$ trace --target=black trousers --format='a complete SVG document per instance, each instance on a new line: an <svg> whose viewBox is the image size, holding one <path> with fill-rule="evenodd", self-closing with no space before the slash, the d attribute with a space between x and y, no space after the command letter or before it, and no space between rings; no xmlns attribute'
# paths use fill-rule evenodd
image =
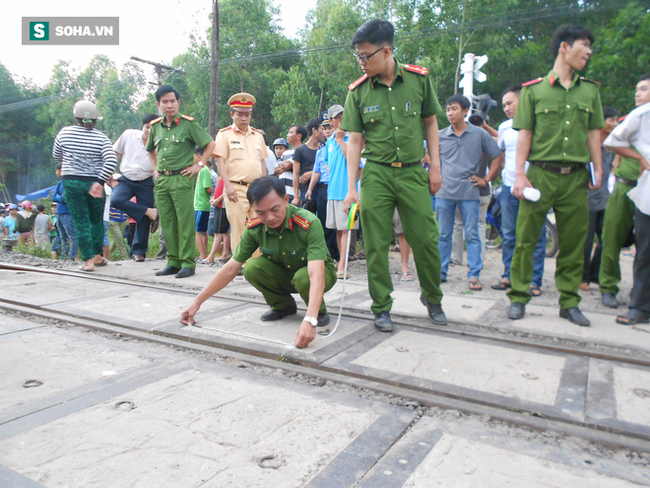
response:
<svg viewBox="0 0 650 488"><path fill-rule="evenodd" d="M650 216L643 213L636 209L635 212L635 222L636 254L634 263L633 286L631 297L630 308L638 309L647 314L650 314Z"/></svg>
<svg viewBox="0 0 650 488"><path fill-rule="evenodd" d="M131 254L146 256L149 236L150 219L144 215L148 208L154 208L154 184L153 177L140 181L133 181L121 176L118 180L118 185L115 187L111 196L111 206L123 211L130 217L136 221L136 228L131 247ZM135 195L137 202L130 201Z"/></svg>
<svg viewBox="0 0 650 488"><path fill-rule="evenodd" d="M602 247L602 235L605 211L604 209L598 211L590 212L589 217L589 227L584 249L584 265L582 283L598 283L598 279L601 259ZM598 243L595 250L593 249L594 237L598 236Z"/></svg>

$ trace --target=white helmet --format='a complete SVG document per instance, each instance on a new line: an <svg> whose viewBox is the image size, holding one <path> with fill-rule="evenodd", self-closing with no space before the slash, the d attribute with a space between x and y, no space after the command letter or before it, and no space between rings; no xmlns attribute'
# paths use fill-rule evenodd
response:
<svg viewBox="0 0 650 488"><path fill-rule="evenodd" d="M76 102L73 108L73 114L76 118L85 119L91 119L95 120L99 118L98 110L95 104L89 101L81 100Z"/></svg>

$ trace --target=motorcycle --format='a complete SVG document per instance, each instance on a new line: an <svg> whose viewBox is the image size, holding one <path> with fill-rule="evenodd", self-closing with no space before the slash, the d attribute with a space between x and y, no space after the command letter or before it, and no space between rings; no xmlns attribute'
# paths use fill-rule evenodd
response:
<svg viewBox="0 0 650 488"><path fill-rule="evenodd" d="M488 205L486 216L486 247L489 249L499 249L502 245L503 235L501 231L501 214L500 199L501 185L493 187L489 204ZM546 257L553 257L559 251L559 242L556 221L553 209L550 208L545 221L546 241Z"/></svg>

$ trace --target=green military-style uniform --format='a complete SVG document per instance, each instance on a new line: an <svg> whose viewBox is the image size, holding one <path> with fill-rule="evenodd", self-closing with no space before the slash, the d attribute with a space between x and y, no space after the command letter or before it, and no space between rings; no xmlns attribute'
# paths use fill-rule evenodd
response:
<svg viewBox="0 0 650 488"><path fill-rule="evenodd" d="M242 234L240 242L233 256L234 260L240 263L247 262L243 272L246 280L262 293L268 305L274 310L284 310L296 305L290 293L298 293L308 305L310 285L307 265L309 261L321 260L325 262L325 292L331 289L337 281L335 265L327 249L322 224L313 213L289 204L284 225L280 232L266 226L257 218L249 220ZM263 253L261 257L249 259L258 248ZM324 299L320 307L319 314L327 313Z"/></svg>
<svg viewBox="0 0 650 488"><path fill-rule="evenodd" d="M361 221L365 236L369 292L373 300L371 308L375 314L391 310L393 285L389 271L388 252L392 235L392 217L397 207L406 237L412 249L423 296L431 304L440 304L442 298L437 223L431 206L428 174L419 161L425 156L422 120L442 112L426 68L396 62L396 75L390 87L383 84L377 75L370 80L366 74L349 86L341 127L346 131L362 133L365 140L364 156L367 160L360 182Z"/></svg>
<svg viewBox="0 0 650 488"><path fill-rule="evenodd" d="M163 230L168 251L167 264L173 267L195 269L194 253L195 237L194 200L195 178L189 178L180 174L181 170L193 164L193 155L196 146L204 147L213 140L194 118L179 114L168 126L164 117L151 121L151 129L146 148L147 151L157 150L157 170L160 174L155 190L156 205L159 211L161 226Z"/></svg>
<svg viewBox="0 0 650 488"><path fill-rule="evenodd" d="M533 253L549 208L554 207L558 230L560 247L556 270L556 285L560 293L560 307L564 309L577 307L580 301L578 291L582 276L584 262L583 249L589 225L588 193L589 177L585 164L591 160L587 140L588 132L605 127L600 97L596 83L580 77L576 74L568 90L562 85L558 75L552 71L545 77L524 84L512 128L532 131L532 141L528 159L530 163L527 176L532 185L542 193L538 202L524 201L520 203L516 234L516 245L512 261L511 274L512 289L507 293L512 302L527 303L531 298L527 291L531 281L533 269Z"/></svg>
<svg viewBox="0 0 650 488"><path fill-rule="evenodd" d="M621 279L620 262L620 252L634 226L635 204L628 198L627 193L635 187L640 174L640 165L638 161L630 158L621 157L620 165L615 170L616 183L613 191L608 199L604 217L602 236L602 250L599 274L599 286L601 294L608 293L617 294L619 290L618 285Z"/></svg>

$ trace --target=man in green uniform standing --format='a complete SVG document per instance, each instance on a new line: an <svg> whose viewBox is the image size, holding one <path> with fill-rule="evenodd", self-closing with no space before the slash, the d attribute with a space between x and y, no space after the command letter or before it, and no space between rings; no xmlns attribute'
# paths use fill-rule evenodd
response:
<svg viewBox="0 0 650 488"><path fill-rule="evenodd" d="M161 85L155 94L157 104L164 116L151 121L151 129L146 147L154 169L154 177L157 178L155 192L157 206L167 246L167 266L155 274L159 276L175 274L177 279L193 276L195 267L194 252L195 235L194 202L195 175L202 169L213 152L214 142L207 132L190 116L180 114L179 110L180 96L177 90L168 85ZM198 163L193 163L193 154L196 146L205 149Z"/></svg>
<svg viewBox="0 0 650 488"><path fill-rule="evenodd" d="M521 202L517 223L516 244L511 269L512 288L508 294L511 304L508 314L509 319L522 319L525 312L525 305L531 298L527 291L531 281L533 269L533 253L549 208L554 208L559 236L560 247L556 269L556 285L560 293L560 316L580 326L589 326L590 322L579 309L580 297L578 292L584 264L583 249L589 225L588 188L596 188L600 185L602 172L600 140L600 130L604 125L603 112L597 85L593 82L578 76L577 72L585 67L592 53L593 35L587 28L575 25L563 25L556 29L551 45L555 60L553 68L545 77L524 84L513 126L519 133L516 157L516 176L513 193ZM541 198L536 202L524 200L524 190L532 186L541 192ZM590 160L594 163L593 185L586 165ZM527 174L524 166L528 159L530 164Z"/></svg>
<svg viewBox="0 0 650 488"><path fill-rule="evenodd" d="M634 226L635 204L626 194L637 185L637 181L640 175L640 165L638 160L626 157L621 157L621 161L615 172L616 183L613 191L608 200L603 225L601 262L599 276L599 285L602 296L602 303L609 308L616 308L620 305L616 296L619 290L618 285L621 279L620 262L620 252L632 230ZM637 84L635 94L635 103L638 107L650 102L650 77L646 74L641 77Z"/></svg>
<svg viewBox="0 0 650 488"><path fill-rule="evenodd" d="M356 32L351 43L364 75L349 86L341 128L349 132L347 155L348 163L348 193L343 207L348 209L353 202L359 205L365 237L369 291L373 301L371 308L375 316L375 328L389 333L393 328L390 312L392 305L391 293L393 289L388 263L388 252L392 234L392 217L397 206L407 241L411 245L422 292L421 301L427 308L429 317L438 325L445 325L447 320L441 306L442 298L437 224L431 207L430 196L439 190L441 183L437 114L442 112L428 74L427 68L411 65L402 65L392 56L394 26L386 21L375 19L363 24ZM361 153L364 143L367 162L362 173L360 197L357 193L356 185ZM424 137L432 164L428 175L419 161L425 156Z"/></svg>
<svg viewBox="0 0 650 488"><path fill-rule="evenodd" d="M274 176L264 176L253 181L247 189L247 198L257 217L249 220L233 257L222 267L181 316L181 324L194 325L194 317L203 302L221 290L234 279L245 262L244 277L261 292L271 309L261 316L262 321L275 321L297 312L296 304L291 294L298 292L307 305L306 315L301 323L295 343L298 348L305 348L315 337L315 327L327 325L330 320L323 297L324 293L333 287L337 280L334 263L327 249L322 225L314 214L289 204L289 198L286 194L284 183ZM262 257L250 258L258 247L262 253Z"/></svg>

